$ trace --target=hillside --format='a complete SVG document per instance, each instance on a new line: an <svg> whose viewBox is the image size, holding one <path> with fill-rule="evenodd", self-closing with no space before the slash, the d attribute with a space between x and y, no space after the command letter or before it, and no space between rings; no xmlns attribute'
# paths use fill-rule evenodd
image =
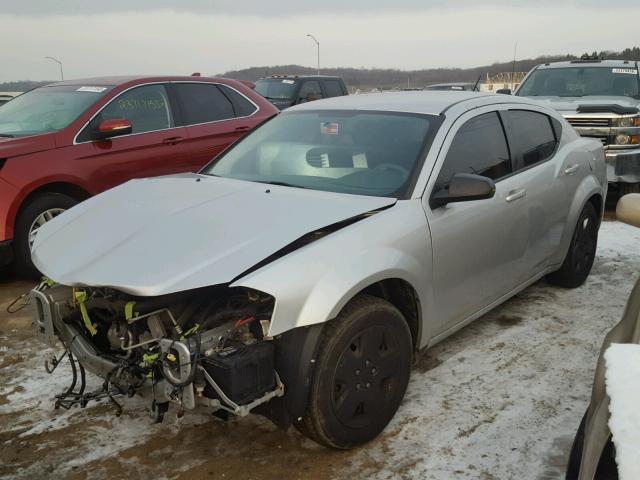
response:
<svg viewBox="0 0 640 480"><path fill-rule="evenodd" d="M538 64L547 62L576 59L580 57L572 54L543 56L531 59L522 59L515 62L504 62L464 69L458 68L445 68L414 70L410 71L393 69L321 68L321 73L327 75L335 75L343 77L350 88L378 88L385 89L401 87L406 87L409 80L410 86L423 86L435 83L448 82L475 82L481 75L483 79L487 73L491 75L503 72L510 72L515 66L515 71L526 72ZM288 74L299 75L316 73L316 69L297 65L279 65L275 66L252 67L245 69L220 73L220 76L253 81L264 76L276 74ZM605 51L592 53L610 59L622 58L632 60L640 60L640 48L635 47L619 52Z"/></svg>

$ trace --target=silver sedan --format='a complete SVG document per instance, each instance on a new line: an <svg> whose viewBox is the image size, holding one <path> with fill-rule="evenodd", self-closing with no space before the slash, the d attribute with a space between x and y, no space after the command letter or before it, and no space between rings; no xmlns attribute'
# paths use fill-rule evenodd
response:
<svg viewBox="0 0 640 480"><path fill-rule="evenodd" d="M49 278L31 293L37 336L51 345L61 343L70 361L106 379L101 391L85 392L83 384L58 396L57 403L65 407L99 398L138 393L149 398L152 415L159 422L171 404L181 409L208 408L220 414L262 413L284 428L292 424L320 444L346 449L374 438L390 421L404 396L415 351L435 344L541 278L564 287L577 287L585 281L593 263L607 185L602 144L579 136L558 113L526 99L466 92L400 92L335 98L293 107L246 136L198 173L135 180L93 198L56 217L41 228L33 248L33 262Z"/></svg>

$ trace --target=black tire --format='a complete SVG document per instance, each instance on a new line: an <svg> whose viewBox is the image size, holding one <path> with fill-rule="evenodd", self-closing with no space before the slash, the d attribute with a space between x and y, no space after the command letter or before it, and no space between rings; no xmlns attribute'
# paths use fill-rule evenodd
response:
<svg viewBox="0 0 640 480"><path fill-rule="evenodd" d="M619 188L619 196L621 197L628 194L635 193L640 193L640 183L620 183L618 184Z"/></svg>
<svg viewBox="0 0 640 480"><path fill-rule="evenodd" d="M566 257L560 269L548 275L547 278L549 282L555 285L567 288L575 288L581 286L587 278L591 270L595 258L599 225L599 218L593 205L589 201L583 209L580 215L572 237L570 247Z"/></svg>
<svg viewBox="0 0 640 480"><path fill-rule="evenodd" d="M569 456L565 480L578 480L583 449L587 415L588 411L584 414L574 439Z"/></svg>
<svg viewBox="0 0 640 480"><path fill-rule="evenodd" d="M41 193L33 197L21 208L16 221L14 236L14 244L15 266L16 271L19 275L30 278L36 278L41 274L34 265L31 259L31 254L29 236L32 226L38 217L44 213L53 210L67 210L77 204L77 200L64 194L48 193Z"/></svg>
<svg viewBox="0 0 640 480"><path fill-rule="evenodd" d="M320 444L339 449L347 449L370 441L382 431L395 414L404 396L410 375L413 352L411 333L404 318L398 309L385 300L367 295L359 295L347 305L336 319L327 324L323 331L319 344L315 371L311 382L307 410L298 428L305 435Z"/></svg>

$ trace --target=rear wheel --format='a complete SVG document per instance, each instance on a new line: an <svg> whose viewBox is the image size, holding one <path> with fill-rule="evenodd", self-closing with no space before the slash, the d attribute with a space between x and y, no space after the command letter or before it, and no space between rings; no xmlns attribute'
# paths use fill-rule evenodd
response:
<svg viewBox="0 0 640 480"><path fill-rule="evenodd" d="M36 277L40 274L31 259L31 248L40 227L66 210L72 207L78 203L75 199L66 195L53 193L42 193L35 196L24 205L20 212L16 221L14 240L15 266L18 273L23 276L30 277Z"/></svg>
<svg viewBox="0 0 640 480"><path fill-rule="evenodd" d="M325 326L318 349L319 353L311 385L307 410L298 428L304 434L320 444L335 448L346 449L365 443L374 438L383 430L398 409L408 384L412 360L412 339L407 323L398 309L383 299L366 295L359 295L346 306L337 318Z"/></svg>
<svg viewBox="0 0 640 480"><path fill-rule="evenodd" d="M597 244L598 228L598 216L594 206L589 201L583 209L581 213L574 231L569 250L565 259L561 267L558 271L549 274L547 278L550 283L567 288L575 288L583 284L590 273L595 257Z"/></svg>

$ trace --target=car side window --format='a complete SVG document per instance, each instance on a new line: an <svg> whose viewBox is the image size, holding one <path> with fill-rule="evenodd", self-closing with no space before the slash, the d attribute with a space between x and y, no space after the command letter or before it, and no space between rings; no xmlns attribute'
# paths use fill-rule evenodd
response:
<svg viewBox="0 0 640 480"><path fill-rule="evenodd" d="M183 122L185 126L235 118L235 114L231 100L214 84L200 83L177 83L174 85L180 102Z"/></svg>
<svg viewBox="0 0 640 480"><path fill-rule="evenodd" d="M550 117L542 113L526 110L510 110L508 113L510 121L509 133L514 145L514 151L518 153L518 168L525 168L551 158L557 146L557 140L555 131Z"/></svg>
<svg viewBox="0 0 640 480"><path fill-rule="evenodd" d="M497 112L490 112L473 118L466 122L458 131L453 139L436 182L434 192L447 188L453 175L457 173L468 173L480 175L497 180L512 173L512 164L503 126L499 116Z"/></svg>
<svg viewBox="0 0 640 480"><path fill-rule="evenodd" d="M332 97L341 96L344 94L342 88L341 83L337 80L324 80L324 84L327 97Z"/></svg>
<svg viewBox="0 0 640 480"><path fill-rule="evenodd" d="M78 137L79 142L91 140L92 134L103 121L114 119L128 119L132 126L132 133L143 133L171 128L175 126L170 104L165 86L161 84L153 84L133 88L124 92L107 104L82 132Z"/></svg>
<svg viewBox="0 0 640 480"><path fill-rule="evenodd" d="M323 98L322 91L319 82L315 80L306 80L303 84L300 90L299 97L300 102L304 102L311 101Z"/></svg>
<svg viewBox="0 0 640 480"><path fill-rule="evenodd" d="M246 97L235 90L227 86L223 85L219 85L220 89L224 94L232 103L234 111L236 117L244 117L252 115L258 108L246 98Z"/></svg>

